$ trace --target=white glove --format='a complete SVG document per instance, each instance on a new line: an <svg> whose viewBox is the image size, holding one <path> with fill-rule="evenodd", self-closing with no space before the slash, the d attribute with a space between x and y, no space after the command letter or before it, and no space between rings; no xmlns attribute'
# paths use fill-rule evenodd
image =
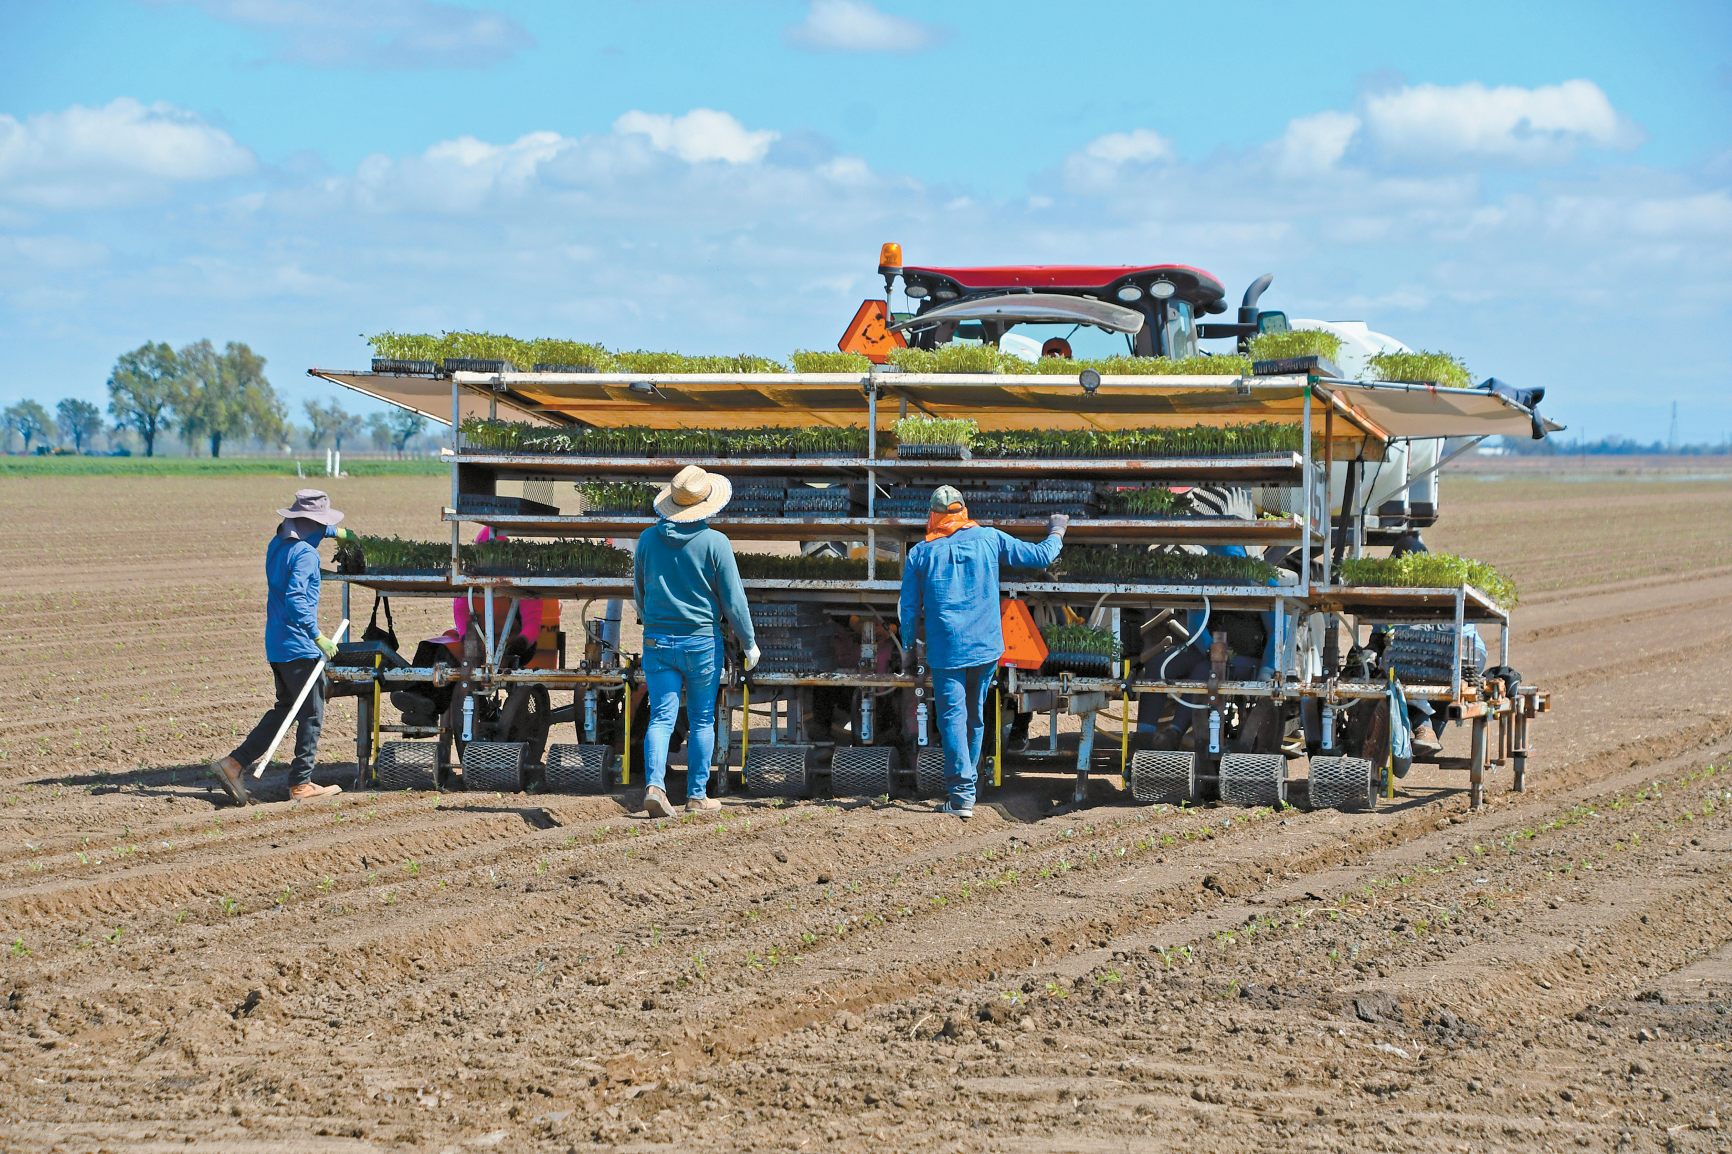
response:
<svg viewBox="0 0 1732 1154"><path fill-rule="evenodd" d="M744 669L747 671L754 669L761 657L761 653L758 647L754 643L746 652L744 656Z"/></svg>

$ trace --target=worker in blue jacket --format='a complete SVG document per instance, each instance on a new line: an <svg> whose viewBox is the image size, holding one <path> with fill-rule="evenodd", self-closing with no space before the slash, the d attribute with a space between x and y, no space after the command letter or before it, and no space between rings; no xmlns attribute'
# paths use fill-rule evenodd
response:
<svg viewBox="0 0 1732 1154"><path fill-rule="evenodd" d="M292 507L275 511L282 519L266 550L267 598L265 648L275 687L275 703L233 753L209 763L217 782L238 806L250 803L244 771L265 753L320 660L335 655L336 643L323 635L318 622L321 582L319 544L328 537L344 540L351 533L337 527L345 514L332 508L327 493L309 489L297 491ZM311 779L321 729L324 701L321 687L316 686L306 696L295 716L297 728L289 797L297 802L341 793L337 785L317 786Z"/></svg>
<svg viewBox="0 0 1732 1154"><path fill-rule="evenodd" d="M659 521L641 534L634 555L634 601L644 633L643 662L651 714L644 736L645 810L655 818L675 815L665 789L667 758L684 688L688 721L686 808L688 814L721 809L720 800L706 796L714 748L715 708L723 664L724 621L731 625L742 646L742 667L751 671L760 659L750 612L729 538L705 523L729 502L732 492L730 480L694 465L683 468L653 502Z"/></svg>
<svg viewBox="0 0 1732 1154"><path fill-rule="evenodd" d="M911 549L903 567L899 611L904 669L923 623L936 703L938 729L943 748L947 800L942 811L966 819L972 817L976 791L977 768L983 744L985 699L996 666L1005 649L1000 618L999 565L1039 569L1050 565L1059 555L1069 518L1059 513L1048 519L1048 536L1038 544L1022 542L994 528L983 528L970 519L960 492L952 486L941 486L932 494L926 538Z"/></svg>

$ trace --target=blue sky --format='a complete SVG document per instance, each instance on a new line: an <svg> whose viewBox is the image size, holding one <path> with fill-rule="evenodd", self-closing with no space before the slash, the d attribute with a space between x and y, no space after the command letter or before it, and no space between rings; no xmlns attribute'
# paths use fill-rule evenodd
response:
<svg viewBox="0 0 1732 1154"><path fill-rule="evenodd" d="M877 244L899 239L911 263L1186 262L1214 270L1235 294L1262 271L1276 274L1267 304L1298 316L1362 320L1411 344L1459 354L1477 373L1552 390L1547 409L1585 434L1664 438L1675 398L1684 440L1717 440L1731 431L1732 209L1732 10L1723 4L1320 5L908 4L899 0L485 5L409 0L68 0L0 6L0 331L11 351L0 399L100 397L115 355L146 340L244 339L269 358L272 381L293 403L314 395L305 368L363 366L366 332L469 327L697 352L827 348L873 285Z"/></svg>

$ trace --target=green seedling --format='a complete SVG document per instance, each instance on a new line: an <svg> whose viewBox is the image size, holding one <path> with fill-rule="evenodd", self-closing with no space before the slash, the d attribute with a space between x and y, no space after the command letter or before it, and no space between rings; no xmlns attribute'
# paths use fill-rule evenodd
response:
<svg viewBox="0 0 1732 1154"><path fill-rule="evenodd" d="M17 957L27 957L31 955L32 951L25 946L22 937L18 936L11 945L9 951L12 956Z"/></svg>
<svg viewBox="0 0 1732 1154"><path fill-rule="evenodd" d="M229 897L225 895L219 899L219 904L225 916L232 916L241 911L243 907L241 901Z"/></svg>

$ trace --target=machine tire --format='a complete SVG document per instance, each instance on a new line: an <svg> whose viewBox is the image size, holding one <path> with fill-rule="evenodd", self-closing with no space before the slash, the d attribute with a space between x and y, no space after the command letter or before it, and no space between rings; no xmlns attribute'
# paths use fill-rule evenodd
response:
<svg viewBox="0 0 1732 1154"><path fill-rule="evenodd" d="M930 746L918 751L915 769L916 795L925 798L944 798L947 794L945 783L944 758L942 749L937 746Z"/></svg>
<svg viewBox="0 0 1732 1154"><path fill-rule="evenodd" d="M841 747L836 750L832 761L830 775L832 796L872 798L889 794L896 763L894 748L889 746L869 746L865 747Z"/></svg>
<svg viewBox="0 0 1732 1154"><path fill-rule="evenodd" d="M377 787L383 790L435 789L437 741L382 741L379 746L373 767Z"/></svg>
<svg viewBox="0 0 1732 1154"><path fill-rule="evenodd" d="M1276 806L1285 804L1287 793L1287 760L1282 754L1257 754L1229 753L1222 757L1219 770L1220 798L1223 803L1244 806Z"/></svg>
<svg viewBox="0 0 1732 1154"><path fill-rule="evenodd" d="M1375 810L1377 806L1377 777L1372 763L1362 758L1330 756L1311 758L1308 791L1310 808L1314 810L1327 809L1349 810L1354 809Z"/></svg>
<svg viewBox="0 0 1732 1154"><path fill-rule="evenodd" d="M746 794L760 797L805 797L810 795L810 783L806 766L811 747L802 745L760 745L748 749L743 770Z"/></svg>
<svg viewBox="0 0 1732 1154"><path fill-rule="evenodd" d="M1130 770L1130 789L1136 800L1144 804L1163 802L1174 803L1184 800L1195 800L1197 796L1196 772L1197 756L1194 752L1143 750L1133 754Z"/></svg>
<svg viewBox="0 0 1732 1154"><path fill-rule="evenodd" d="M469 792L487 792L518 793L523 792L526 748L522 743L471 741L464 746L462 757L465 787Z"/></svg>
<svg viewBox="0 0 1732 1154"><path fill-rule="evenodd" d="M549 792L588 794L610 793L613 785L613 755L610 746L595 744L570 744L556 743L547 748L544 781Z"/></svg>

